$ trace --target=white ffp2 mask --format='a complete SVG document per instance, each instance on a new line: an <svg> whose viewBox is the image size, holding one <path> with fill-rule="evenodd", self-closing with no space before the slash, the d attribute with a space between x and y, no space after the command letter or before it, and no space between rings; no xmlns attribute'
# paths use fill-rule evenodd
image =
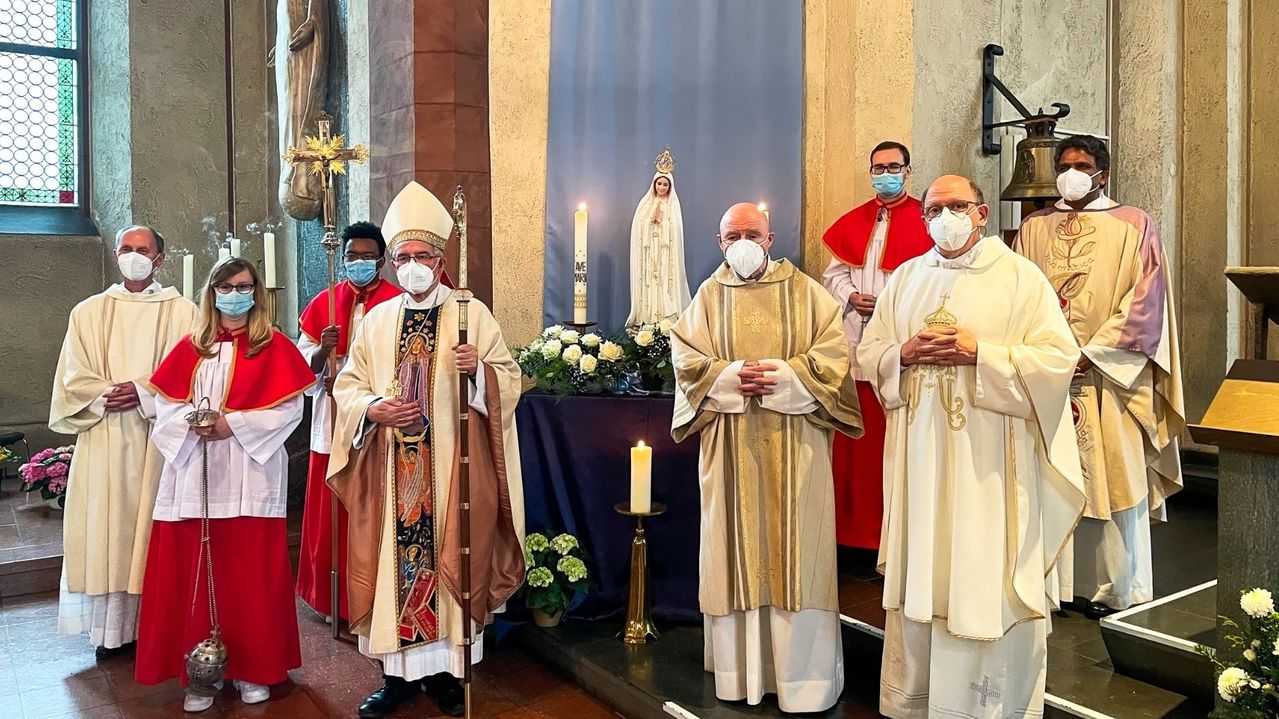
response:
<svg viewBox="0 0 1279 719"><path fill-rule="evenodd" d="M402 288L411 294L422 294L432 285L435 279L434 270L416 261L410 261L397 269L397 278Z"/></svg>
<svg viewBox="0 0 1279 719"><path fill-rule="evenodd" d="M945 251L952 252L962 248L971 236L974 229L974 225L969 213L958 213L946 207L941 213L928 222L929 234L938 248Z"/></svg>
<svg viewBox="0 0 1279 719"><path fill-rule="evenodd" d="M730 267L739 277L746 279L758 271L765 261L767 254L761 245L751 240L741 239L731 243L725 252L725 258Z"/></svg>
<svg viewBox="0 0 1279 719"><path fill-rule="evenodd" d="M128 252L118 256L117 261L122 276L127 280L137 282L147 279L153 272L154 263L151 259L137 252Z"/></svg>

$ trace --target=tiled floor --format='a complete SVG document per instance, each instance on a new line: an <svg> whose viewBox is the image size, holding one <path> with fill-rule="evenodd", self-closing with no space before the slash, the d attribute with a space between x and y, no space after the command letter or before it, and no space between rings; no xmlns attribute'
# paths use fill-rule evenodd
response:
<svg viewBox="0 0 1279 719"><path fill-rule="evenodd" d="M98 663L86 638L56 634L57 598L53 593L6 600L0 605L0 716L4 719L46 719L69 717L112 719L127 717L182 717L182 690L175 680L156 686L142 686L133 681L133 659L124 657ZM196 716L218 719L248 717L302 719L355 716L356 707L380 682L379 670L350 644L332 640L326 624L299 605L304 667L293 672L291 681L273 688L270 702L252 706L242 704L233 689L227 689L210 710ZM538 665L512 644L490 652L477 668L474 692L475 716L496 719L604 719L618 716L571 684ZM442 714L426 695L399 710L397 717L436 717Z"/></svg>
<svg viewBox="0 0 1279 719"><path fill-rule="evenodd" d="M20 479L12 475L0 482L0 563L58 555L62 554L62 510L51 508L40 499L39 494L19 491Z"/></svg>

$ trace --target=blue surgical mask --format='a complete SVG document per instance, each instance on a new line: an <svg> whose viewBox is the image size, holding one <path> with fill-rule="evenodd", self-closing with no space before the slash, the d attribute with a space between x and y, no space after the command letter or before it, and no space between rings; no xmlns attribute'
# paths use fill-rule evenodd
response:
<svg viewBox="0 0 1279 719"><path fill-rule="evenodd" d="M346 275L355 285L362 287L372 282L378 275L377 260L370 260L364 259L347 261L344 264Z"/></svg>
<svg viewBox="0 0 1279 719"><path fill-rule="evenodd" d="M215 306L222 314L233 319L237 319L245 315L255 304L253 294L241 294L237 292L232 292L227 294L216 293Z"/></svg>
<svg viewBox="0 0 1279 719"><path fill-rule="evenodd" d="M876 193L882 197L896 197L904 189L905 177L904 172L896 174L886 173L879 175L871 175L871 184Z"/></svg>

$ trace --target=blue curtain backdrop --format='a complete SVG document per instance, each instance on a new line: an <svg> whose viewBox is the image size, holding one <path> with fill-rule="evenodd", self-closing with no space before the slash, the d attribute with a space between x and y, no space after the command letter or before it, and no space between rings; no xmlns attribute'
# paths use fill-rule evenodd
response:
<svg viewBox="0 0 1279 719"><path fill-rule="evenodd" d="M589 315L608 333L621 328L629 312L629 240L631 217L654 172L653 159L668 144L676 158L675 185L683 208L686 271L693 293L723 259L714 240L720 218L729 205L737 201L767 202L776 239L772 256L797 259L799 246L803 103L803 0L554 0L552 13L548 138L545 319L549 325L572 317L573 212L581 201L589 207Z"/></svg>

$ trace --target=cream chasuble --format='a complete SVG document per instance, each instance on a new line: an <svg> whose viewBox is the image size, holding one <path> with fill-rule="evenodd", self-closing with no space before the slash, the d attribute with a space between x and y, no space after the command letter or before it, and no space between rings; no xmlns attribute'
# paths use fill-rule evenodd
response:
<svg viewBox="0 0 1279 719"><path fill-rule="evenodd" d="M442 286L420 303L407 296L372 307L355 333L347 360L334 385L338 411L328 478L351 514L348 587L352 597L352 631L358 635L360 652L383 661L384 673L412 680L440 672L461 673L463 629L460 605L435 575L448 560L443 556L453 481L457 453L459 377L454 368L458 305L451 290ZM406 358L425 350L423 385L429 387L429 453L428 502L422 506L433 523L424 544L408 546L403 540L405 521L402 498L411 483L396 476L398 443L376 441L375 435L394 436L392 430L366 422L365 412L401 378L402 330L414 320L431 325L422 334L433 346L412 344ZM521 390L520 373L489 310L476 299L469 304L469 342L479 350L480 369L469 388L474 426L476 411L500 425L504 470L497 473L510 501L501 517L473 518L471 527L507 521L521 543L523 538L523 497L514 412ZM368 521L351 497L363 447L383 447L386 454L377 460L385 473L382 483L380 525L369 528L377 552L357 551L356 537L363 536L360 523ZM435 552L430 581L415 581L406 598L398 568L415 563L413 554L423 546ZM416 617L406 615L404 607L423 595L418 590L434 594L418 608ZM370 609L360 614L361 597L371 593ZM473 646L473 660L478 662L483 645L477 640ZM420 630L410 639L404 629L411 623ZM473 494L481 476L472 468ZM518 567L518 581L523 581L523 563ZM368 556L370 566L362 566L362 556ZM357 592L357 582L366 582L363 590Z"/></svg>
<svg viewBox="0 0 1279 719"><path fill-rule="evenodd" d="M1140 209L1118 205L1103 195L1080 212L1061 204L1026 217L1015 245L1018 251L1039 266L1050 280L1076 339L1092 366L1072 383L1071 400L1088 498L1086 517L1075 537L1074 568L1063 561L1063 596L1068 599L1076 594L1118 609L1153 599L1149 523L1166 519L1165 499L1182 488L1178 440L1185 427L1176 324L1167 262L1155 222Z"/></svg>
<svg viewBox="0 0 1279 719"><path fill-rule="evenodd" d="M700 475L702 506L699 602L706 619L706 668L716 674L717 697L757 704L765 693L775 693L784 712L822 711L835 703L843 686L836 577L833 484L830 462L832 431L860 436L860 415L850 370L840 305L822 287L784 260L771 263L761 280L745 283L724 264L701 288L672 331L672 353L678 383L672 434L678 442L700 432ZM736 372L747 359L777 364L775 396L748 400L736 392Z"/></svg>
<svg viewBox="0 0 1279 719"><path fill-rule="evenodd" d="M49 425L54 432L77 435L65 502L63 588L60 610L60 631L71 634L89 630L92 640L103 647L132 642L136 621L136 595L128 608L115 595L140 594L154 500L163 460L149 438L156 408L146 382L168 351L190 330L197 309L176 290L154 284L144 292L133 293L116 284L73 308L54 379ZM106 413L104 395L114 384L130 381L136 386L141 406L125 412Z"/></svg>
<svg viewBox="0 0 1279 719"><path fill-rule="evenodd" d="M901 266L889 281L859 346L858 357L886 411L885 508L878 566L885 579L883 602L889 616L881 681L881 712L890 717L945 716L980 717L1036 716L1042 713L1046 626L1056 582L1047 578L1082 513L1084 496L1066 393L1079 353L1049 285L1035 266L1009 250L1000 240L989 236L960 258L946 260L934 250ZM972 332L978 345L976 366L900 365L901 346L924 327L954 325Z"/></svg>

